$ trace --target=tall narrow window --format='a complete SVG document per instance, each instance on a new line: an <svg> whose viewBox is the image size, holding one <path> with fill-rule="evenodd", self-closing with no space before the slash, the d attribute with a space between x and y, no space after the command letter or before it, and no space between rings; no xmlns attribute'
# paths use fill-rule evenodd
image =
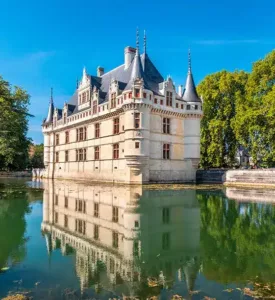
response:
<svg viewBox="0 0 275 300"><path fill-rule="evenodd" d="M118 240L119 242L118 233L117 232L113 232L112 236L113 240L112 242L113 248L118 248Z"/></svg>
<svg viewBox="0 0 275 300"><path fill-rule="evenodd" d="M87 150L85 147L83 150L83 160L86 161L87 159Z"/></svg>
<svg viewBox="0 0 275 300"><path fill-rule="evenodd" d="M187 105L187 110L190 110L191 108L191 106L189 105Z"/></svg>
<svg viewBox="0 0 275 300"><path fill-rule="evenodd" d="M79 149L79 161L83 161L83 149Z"/></svg>
<svg viewBox="0 0 275 300"><path fill-rule="evenodd" d="M63 119L63 123L66 124L67 116L66 112L65 114L64 112Z"/></svg>
<svg viewBox="0 0 275 300"><path fill-rule="evenodd" d="M68 208L68 197L65 196L65 199L64 204L65 208Z"/></svg>
<svg viewBox="0 0 275 300"><path fill-rule="evenodd" d="M79 141L79 129L77 127L76 132L76 141Z"/></svg>
<svg viewBox="0 0 275 300"><path fill-rule="evenodd" d="M163 232L162 239L162 249L165 250L169 250L170 246L170 233L168 232L164 233Z"/></svg>
<svg viewBox="0 0 275 300"><path fill-rule="evenodd" d="M138 98L140 97L140 89L135 89L135 97Z"/></svg>
<svg viewBox="0 0 275 300"><path fill-rule="evenodd" d="M134 122L135 125L135 128L140 128L140 113L135 113L134 116L135 119L134 120L135 124Z"/></svg>
<svg viewBox="0 0 275 300"><path fill-rule="evenodd" d="M58 214L59 213L55 212L55 223L58 223Z"/></svg>
<svg viewBox="0 0 275 300"><path fill-rule="evenodd" d="M129 99L133 98L132 97L132 92L130 92L129 95Z"/></svg>
<svg viewBox="0 0 275 300"><path fill-rule="evenodd" d="M166 94L166 105L168 106L172 106L172 99L173 93L169 91L167 91Z"/></svg>
<svg viewBox="0 0 275 300"><path fill-rule="evenodd" d="M170 119L168 118L163 118L163 133L168 134L170 134Z"/></svg>
<svg viewBox="0 0 275 300"><path fill-rule="evenodd" d="M95 125L95 138L99 138L100 136L100 125L101 124L97 123Z"/></svg>
<svg viewBox="0 0 275 300"><path fill-rule="evenodd" d="M67 149L65 152L65 162L68 162L69 160L69 152Z"/></svg>
<svg viewBox="0 0 275 300"><path fill-rule="evenodd" d="M119 144L114 144L113 147L113 159L119 159Z"/></svg>
<svg viewBox="0 0 275 300"><path fill-rule="evenodd" d="M59 134L56 134L56 145L59 145Z"/></svg>
<svg viewBox="0 0 275 300"><path fill-rule="evenodd" d="M67 228L68 226L68 216L66 215L64 215L64 227Z"/></svg>
<svg viewBox="0 0 275 300"><path fill-rule="evenodd" d="M95 153L94 151L94 158L95 160L99 160L100 158L99 159L100 155L99 150L99 146L96 146L94 149Z"/></svg>
<svg viewBox="0 0 275 300"><path fill-rule="evenodd" d="M79 141L83 141L84 137L84 131L83 133L84 129L83 128L79 128Z"/></svg>
<svg viewBox="0 0 275 300"><path fill-rule="evenodd" d="M69 131L66 131L65 134L65 142L66 144L69 143Z"/></svg>
<svg viewBox="0 0 275 300"><path fill-rule="evenodd" d="M77 148L76 153L76 161L79 161L79 150Z"/></svg>
<svg viewBox="0 0 275 300"><path fill-rule="evenodd" d="M55 205L58 206L58 195L55 195Z"/></svg>
<svg viewBox="0 0 275 300"><path fill-rule="evenodd" d="M58 164L59 160L59 152L56 152L56 161Z"/></svg>
<svg viewBox="0 0 275 300"><path fill-rule="evenodd" d="M112 93L111 96L111 109L116 107L116 93Z"/></svg>
<svg viewBox="0 0 275 300"><path fill-rule="evenodd" d="M113 130L114 128L113 132L114 134L118 134L119 132L119 118L115 118L114 121L113 126L114 126Z"/></svg>
<svg viewBox="0 0 275 300"><path fill-rule="evenodd" d="M162 216L163 224L169 224L170 220L170 209L168 208L163 208L162 211Z"/></svg>
<svg viewBox="0 0 275 300"><path fill-rule="evenodd" d="M99 226L98 225L94 225L94 239L97 240L99 239Z"/></svg>
<svg viewBox="0 0 275 300"><path fill-rule="evenodd" d="M94 203L94 217L99 217L99 203Z"/></svg>
<svg viewBox="0 0 275 300"><path fill-rule="evenodd" d="M112 221L117 223L118 221L119 216L118 213L119 212L118 207L113 206L113 212Z"/></svg>
<svg viewBox="0 0 275 300"><path fill-rule="evenodd" d="M96 114L97 112L97 100L93 101L93 114Z"/></svg>
<svg viewBox="0 0 275 300"><path fill-rule="evenodd" d="M170 159L170 144L163 144L163 159Z"/></svg>
<svg viewBox="0 0 275 300"><path fill-rule="evenodd" d="M88 128L84 127L84 138L83 136L84 140L87 140L87 129Z"/></svg>

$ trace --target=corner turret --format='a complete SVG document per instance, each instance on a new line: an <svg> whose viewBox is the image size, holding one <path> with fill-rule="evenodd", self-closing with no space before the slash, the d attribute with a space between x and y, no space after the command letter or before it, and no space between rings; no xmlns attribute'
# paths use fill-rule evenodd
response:
<svg viewBox="0 0 275 300"><path fill-rule="evenodd" d="M53 97L53 90L51 87L51 94L49 106L48 113L47 117L44 122L45 125L48 124L52 123L53 119L54 110Z"/></svg>

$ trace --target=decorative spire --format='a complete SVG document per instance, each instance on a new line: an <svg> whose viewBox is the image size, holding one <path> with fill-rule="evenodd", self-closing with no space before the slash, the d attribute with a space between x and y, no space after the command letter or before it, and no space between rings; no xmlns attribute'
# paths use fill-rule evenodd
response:
<svg viewBox="0 0 275 300"><path fill-rule="evenodd" d="M191 53L189 48L188 55L188 73L185 88L183 96L183 99L188 102L201 102L201 100L198 95L196 89L191 69Z"/></svg>
<svg viewBox="0 0 275 300"><path fill-rule="evenodd" d="M136 35L136 52L139 53L139 30L137 26Z"/></svg>
<svg viewBox="0 0 275 300"><path fill-rule="evenodd" d="M51 88L50 98L49 105L48 114L46 119L44 123L51 123L53 119L54 110L53 97L53 88Z"/></svg>
<svg viewBox="0 0 275 300"><path fill-rule="evenodd" d="M77 77L76 82L76 89L78 89L79 85L79 81Z"/></svg>
<svg viewBox="0 0 275 300"><path fill-rule="evenodd" d="M146 46L147 40L146 36L146 32L144 29L144 54L146 54L146 50L148 49L146 49L147 45Z"/></svg>
<svg viewBox="0 0 275 300"><path fill-rule="evenodd" d="M189 47L188 54L188 72L191 73L191 51Z"/></svg>

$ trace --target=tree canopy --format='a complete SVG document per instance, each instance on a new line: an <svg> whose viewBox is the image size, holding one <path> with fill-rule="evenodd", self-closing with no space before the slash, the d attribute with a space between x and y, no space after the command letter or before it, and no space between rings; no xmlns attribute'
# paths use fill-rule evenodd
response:
<svg viewBox="0 0 275 300"><path fill-rule="evenodd" d="M242 146L247 149L254 162L261 161L262 165L268 167L275 167L275 161L275 84L275 51L273 51L264 58L254 63L251 72L237 71L233 72L223 71L209 75L199 84L198 90L203 99L203 105L204 115L201 125L201 167L233 167L236 163L235 158L238 147Z"/></svg>
<svg viewBox="0 0 275 300"><path fill-rule="evenodd" d="M28 123L28 116L29 96L26 91L16 86L14 87L0 76L0 152L0 169L13 170L21 170L26 168L28 161L28 149L30 141L27 137Z"/></svg>

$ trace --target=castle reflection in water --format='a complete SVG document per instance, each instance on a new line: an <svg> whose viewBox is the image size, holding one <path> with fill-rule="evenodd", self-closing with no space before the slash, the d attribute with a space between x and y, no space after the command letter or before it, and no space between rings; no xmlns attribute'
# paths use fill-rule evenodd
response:
<svg viewBox="0 0 275 300"><path fill-rule="evenodd" d="M49 254L59 247L64 255L75 253L76 261L76 273L79 278L81 290L91 287L97 290L104 289L128 296L134 296L146 286L157 286L171 287L177 281L185 281L187 290L192 290L198 273L200 269L200 210L195 190L177 191L151 191L145 190L141 187L97 185L91 186L80 183L53 181L44 181L44 191L42 232L44 233Z"/></svg>

